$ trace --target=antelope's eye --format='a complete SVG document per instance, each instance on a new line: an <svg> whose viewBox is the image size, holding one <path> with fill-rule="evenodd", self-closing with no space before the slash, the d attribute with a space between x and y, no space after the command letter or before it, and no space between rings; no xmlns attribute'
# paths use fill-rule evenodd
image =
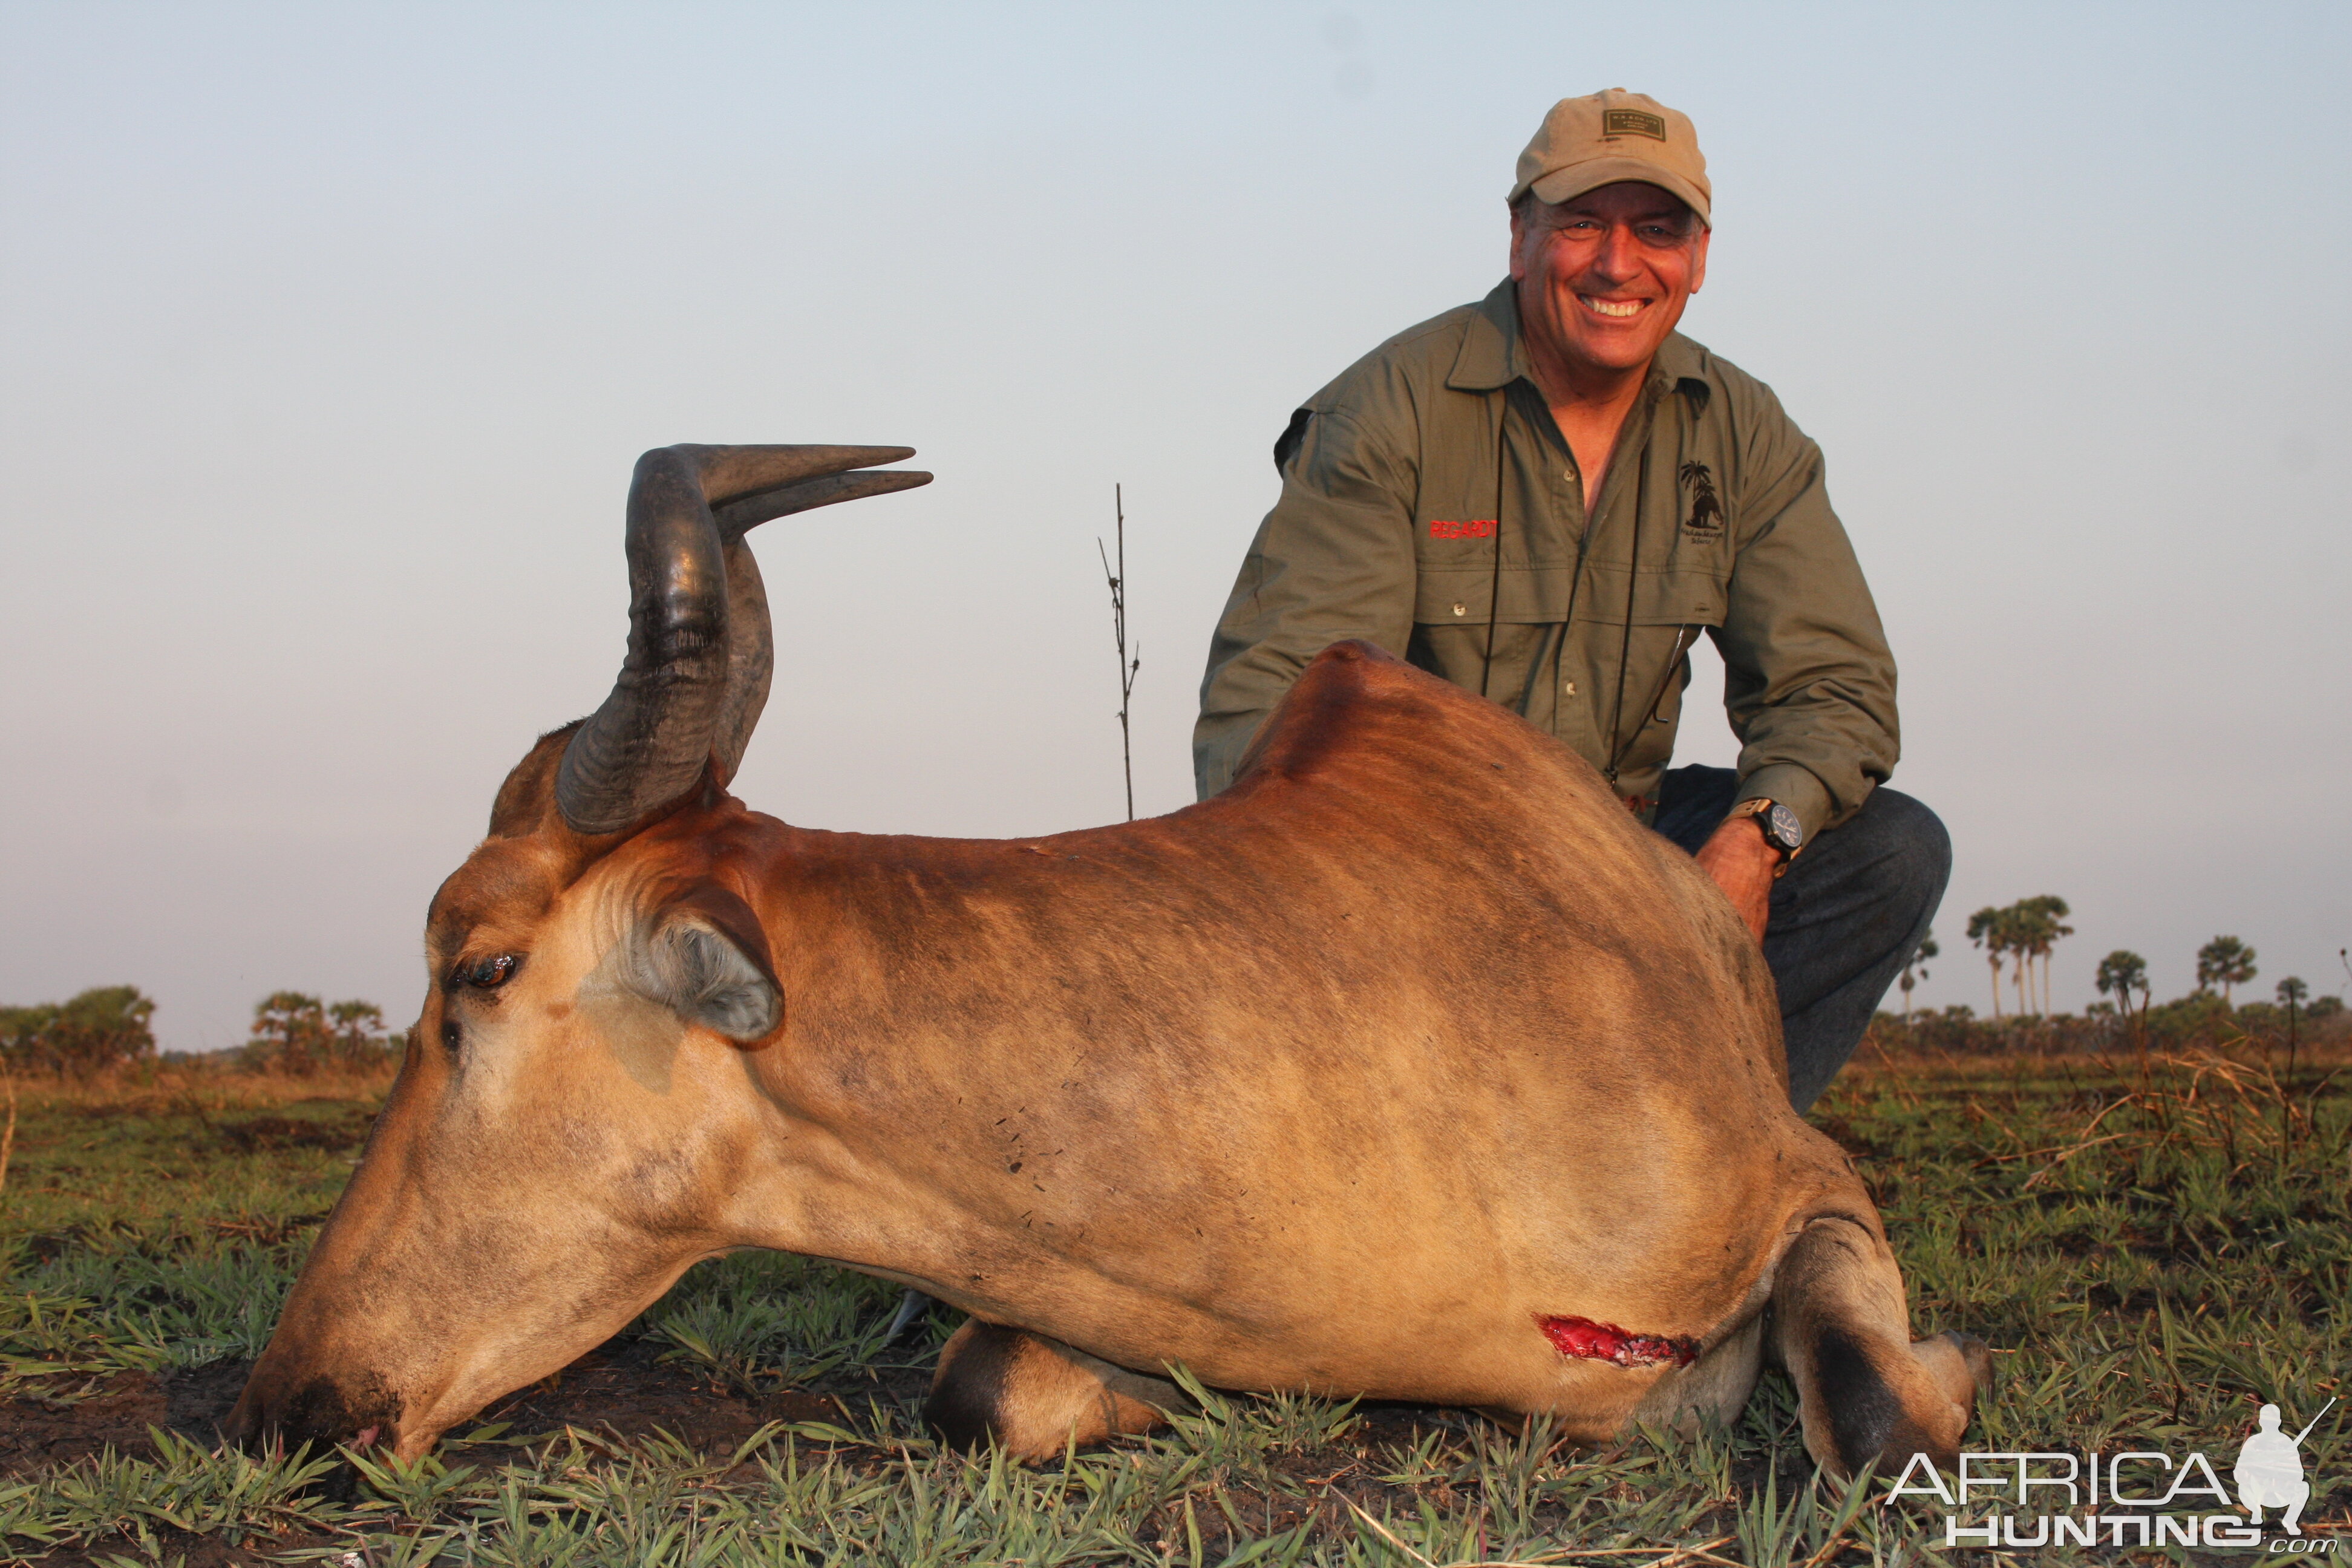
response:
<svg viewBox="0 0 2352 1568"><path fill-rule="evenodd" d="M480 959L459 968L457 978L460 984L484 990L493 990L503 984L520 968L520 956L512 954L499 954Z"/></svg>

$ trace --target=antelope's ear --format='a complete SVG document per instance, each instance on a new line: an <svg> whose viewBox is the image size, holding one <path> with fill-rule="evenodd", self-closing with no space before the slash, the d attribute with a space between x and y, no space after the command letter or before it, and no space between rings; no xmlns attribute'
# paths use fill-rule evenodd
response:
<svg viewBox="0 0 2352 1568"><path fill-rule="evenodd" d="M622 981L633 992L740 1044L751 1044L776 1032L784 1018L784 997L774 972L764 933L752 909L733 891L708 882L657 909L639 925L627 942Z"/></svg>

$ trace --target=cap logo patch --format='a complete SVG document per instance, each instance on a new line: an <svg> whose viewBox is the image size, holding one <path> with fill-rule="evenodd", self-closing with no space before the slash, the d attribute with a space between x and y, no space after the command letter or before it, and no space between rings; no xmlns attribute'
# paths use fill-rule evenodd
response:
<svg viewBox="0 0 2352 1568"><path fill-rule="evenodd" d="M1662 116L1640 110L1622 109L1604 110L1602 129L1604 136L1638 135L1664 142L1667 139L1665 123Z"/></svg>

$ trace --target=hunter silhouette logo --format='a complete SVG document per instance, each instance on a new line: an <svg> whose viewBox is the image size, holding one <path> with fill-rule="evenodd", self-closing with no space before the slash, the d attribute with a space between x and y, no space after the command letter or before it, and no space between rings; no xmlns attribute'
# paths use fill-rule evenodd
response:
<svg viewBox="0 0 2352 1568"><path fill-rule="evenodd" d="M1723 530L1723 513L1709 468L1703 462L1692 460L1682 463L1678 470L1678 479L1694 490L1693 512L1683 527L1695 535L1712 538Z"/></svg>
<svg viewBox="0 0 2352 1568"><path fill-rule="evenodd" d="M2291 1438L2280 1433L2280 1406L2268 1403L2261 1407L2257 1430L2246 1437L2232 1470L2241 1500L2253 1524L2260 1525L2263 1507L2282 1507L2279 1525L2294 1536L2302 1534L2297 1520L2311 1493L2311 1484L2305 1479L2298 1445L2337 1400L2331 1398L2319 1415Z"/></svg>

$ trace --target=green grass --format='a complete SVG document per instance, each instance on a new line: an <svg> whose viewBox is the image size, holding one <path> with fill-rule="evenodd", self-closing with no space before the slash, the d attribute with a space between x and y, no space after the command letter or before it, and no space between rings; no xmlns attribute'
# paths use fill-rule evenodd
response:
<svg viewBox="0 0 2352 1568"><path fill-rule="evenodd" d="M1907 1563L1943 1552L1927 1511L1822 1480L1804 1458L1786 1384L1769 1375L1737 1428L1687 1437L1641 1432L1605 1453L1577 1452L1460 1415L1211 1393L1169 1433L1033 1469L940 1449L916 1426L910 1402L947 1316L894 1352L878 1343L896 1290L794 1258L749 1253L698 1267L633 1328L635 1352L744 1395L812 1387L840 1396L840 1420L772 1425L717 1453L669 1439L482 1428L409 1468L366 1460L355 1487L316 1485L333 1456L258 1462L172 1437L0 1483L0 1543L33 1560L205 1563L257 1553L371 1563L1389 1563L1555 1561L1801 1568ZM2333 1394L2352 1394L2352 1095L2319 1063L2284 1093L2261 1057L2205 1054L2138 1064L2071 1059L1888 1064L1843 1079L1817 1112L1872 1183L1904 1263L1920 1329L1965 1328L1996 1346L2000 1381L1969 1446L1983 1450L2203 1449L2223 1473L2259 1402L2277 1398L2298 1426ZM348 1085L332 1098L255 1090L239 1105L187 1089L27 1099L0 1213L0 1392L55 1411L135 1375L253 1355L356 1152L368 1091ZM2340 1404L2305 1442L2313 1534L2352 1525L2352 1410ZM2117 1551L2050 1548L2036 1560L2114 1559Z"/></svg>

